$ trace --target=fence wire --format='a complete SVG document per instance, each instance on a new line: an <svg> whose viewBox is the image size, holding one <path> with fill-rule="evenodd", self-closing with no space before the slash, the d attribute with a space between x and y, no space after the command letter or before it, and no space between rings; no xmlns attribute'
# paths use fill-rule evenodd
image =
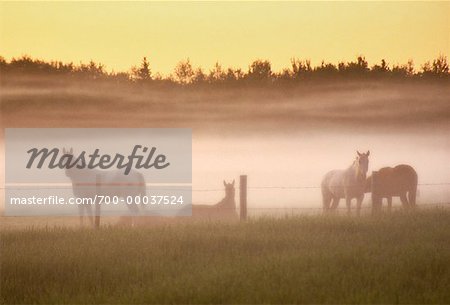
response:
<svg viewBox="0 0 450 305"><path fill-rule="evenodd" d="M264 206L251 206L247 205L247 211L258 211L262 212L267 211L287 211L284 214L294 213L294 211L321 211L324 209L320 206L310 207L304 207L280 206L276 207ZM291 190L320 189L322 186L312 185L275 186L265 185L260 186L247 186L247 190L263 191L266 190ZM33 190L37 191L42 190L71 190L74 188L70 185L65 185L63 186L26 186L22 187L18 186L12 186L0 187L0 190ZM183 188L181 186L175 187L162 187L158 185L146 184L147 189L155 191L182 191L188 189L190 186ZM433 202L416 204L419 207L429 207L433 206L440 207L445 207L450 206L450 197L448 202ZM192 188L191 192L223 192L225 188ZM441 186L450 186L450 182L438 182L436 183L418 183L418 186L424 187ZM192 203L193 207L203 206L206 208L215 206L213 202L197 202ZM359 208L362 210L367 210L372 209L372 206L363 205ZM336 208L336 210L348 210L345 204ZM349 210L357 210L356 206L352 205ZM401 206L393 205L392 209L402 208ZM92 188L97 186L94 184L91 186L86 186L86 188ZM238 206L232 210L239 210L239 204ZM127 184L126 188L131 188ZM239 191L239 187L235 188ZM223 210L228 208L220 208Z"/></svg>
<svg viewBox="0 0 450 305"><path fill-rule="evenodd" d="M284 190L307 189L320 189L321 186L308 185L310 186L248 186L247 189L250 190L280 189ZM0 187L0 190L59 190L72 189L72 186L61 186L25 187L14 186L12 187ZM186 186L186 188L167 188L159 186L151 185L147 184L147 187L153 190L157 190L178 191L185 190L190 186ZM440 182L438 183L418 183L418 186L450 186L450 182ZM192 192L216 192L223 191L225 188L213 188L209 189L191 189ZM86 188L90 188L95 187L95 183L91 186L86 186ZM125 186L129 188L131 186L127 185Z"/></svg>

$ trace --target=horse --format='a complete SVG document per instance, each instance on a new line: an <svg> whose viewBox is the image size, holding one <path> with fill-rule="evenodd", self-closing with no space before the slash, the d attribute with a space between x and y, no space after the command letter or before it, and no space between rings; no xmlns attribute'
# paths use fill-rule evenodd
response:
<svg viewBox="0 0 450 305"><path fill-rule="evenodd" d="M213 205L192 205L192 217L202 219L208 219L229 220L238 219L238 215L236 210L235 193L235 179L231 183L227 183L224 179L223 184L225 188L225 196L222 200L217 203Z"/></svg>
<svg viewBox="0 0 450 305"><path fill-rule="evenodd" d="M146 196L146 185L144 177L141 173L133 170L126 176L119 170L105 171L82 168L75 166L65 168L65 175L71 180L73 193L75 197L88 199L93 204L78 204L79 209L80 225L83 226L83 219L86 213L91 225L93 225L93 220L92 205L96 206L96 216L100 216L100 204L93 201L98 195L108 197L112 199L113 197L122 198L126 200L129 195L133 199L137 196ZM137 215L139 211L137 203L126 204L133 215ZM63 148L63 153L69 157L73 157L73 149L67 151Z"/></svg>
<svg viewBox="0 0 450 305"><path fill-rule="evenodd" d="M173 225L187 223L191 223L196 221L213 220L226 221L239 220L236 208L235 195L235 183L234 179L231 183L223 182L225 189L225 195L223 199L214 205L199 204L195 204L184 206L179 215L165 216L145 216L139 217L137 221L139 225L150 226ZM190 214L192 216L186 216Z"/></svg>
<svg viewBox="0 0 450 305"><path fill-rule="evenodd" d="M396 196L400 197L400 199L404 208L413 208L416 204L416 199L418 179L417 173L411 165L401 164L394 167L384 167L378 170L376 175L376 197L375 202L372 202L373 207L377 208L381 207L383 198L386 198L388 203L388 209L391 210L392 206L392 197ZM369 176L366 181L366 193L372 192L372 176Z"/></svg>
<svg viewBox="0 0 450 305"><path fill-rule="evenodd" d="M357 203L357 215L360 215L361 206L364 196L369 159L370 151L366 153L361 153L357 150L357 156L353 163L345 170L333 170L327 173L324 177L321 184L321 189L323 201L323 208L324 214L330 210L335 210L338 206L341 198L346 198L347 213L350 214L351 210L351 200L356 197Z"/></svg>

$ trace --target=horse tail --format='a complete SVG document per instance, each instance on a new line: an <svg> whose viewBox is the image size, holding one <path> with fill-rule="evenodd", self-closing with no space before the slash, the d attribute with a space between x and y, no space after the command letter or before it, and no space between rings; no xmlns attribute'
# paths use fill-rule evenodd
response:
<svg viewBox="0 0 450 305"><path fill-rule="evenodd" d="M416 199L418 191L417 186L417 184L415 184L411 186L411 187L408 191L408 201L411 207L416 205Z"/></svg>

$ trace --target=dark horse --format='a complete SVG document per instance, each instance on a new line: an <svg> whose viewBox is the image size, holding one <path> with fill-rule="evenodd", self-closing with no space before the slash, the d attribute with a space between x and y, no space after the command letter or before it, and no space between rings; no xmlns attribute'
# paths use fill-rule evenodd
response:
<svg viewBox="0 0 450 305"><path fill-rule="evenodd" d="M361 205L363 200L366 182L366 175L368 170L368 166L370 151L366 153L361 153L357 152L357 156L351 166L344 170L333 170L327 173L323 179L321 184L321 188L323 200L323 207L324 213L331 209L331 210L335 210L338 206L340 199L345 198L346 199L347 211L350 215L351 205L351 200L356 197L357 203L357 214L360 214Z"/></svg>
<svg viewBox="0 0 450 305"><path fill-rule="evenodd" d="M192 217L196 219L204 219L225 220L229 220L238 219L235 200L235 182L234 180L230 183L225 182L227 181L222 181L225 188L225 196L222 200L217 203L213 205L192 205Z"/></svg>
<svg viewBox="0 0 450 305"><path fill-rule="evenodd" d="M392 205L392 197L396 196L400 197L403 207L406 208L414 207L416 204L416 199L418 176L415 169L408 165L403 164L393 167L385 167L378 170L375 182L376 194L376 202L372 202L374 208L381 207L383 198L386 198L388 203L388 208L391 209ZM369 176L366 181L366 193L371 192L372 190L372 176Z"/></svg>

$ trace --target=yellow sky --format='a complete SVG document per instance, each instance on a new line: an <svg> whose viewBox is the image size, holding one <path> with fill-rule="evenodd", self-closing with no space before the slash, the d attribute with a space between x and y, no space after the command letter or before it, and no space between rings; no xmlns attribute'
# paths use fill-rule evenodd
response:
<svg viewBox="0 0 450 305"><path fill-rule="evenodd" d="M450 32L450 2L192 2L41 2L0 2L0 55L8 59L25 54L48 60L55 59L77 63L92 60L106 64L108 70L127 70L132 66L138 64L143 56L148 56L153 72L170 73L177 62L188 57L194 65L210 69L217 60L225 66L247 68L251 61L258 58L271 60L275 71L289 66L290 57L296 57L312 60L313 64L318 64L322 59L332 62L353 60L359 54L365 55L371 65L385 57L390 64L404 63L411 57L418 65L441 54L449 56Z"/></svg>

